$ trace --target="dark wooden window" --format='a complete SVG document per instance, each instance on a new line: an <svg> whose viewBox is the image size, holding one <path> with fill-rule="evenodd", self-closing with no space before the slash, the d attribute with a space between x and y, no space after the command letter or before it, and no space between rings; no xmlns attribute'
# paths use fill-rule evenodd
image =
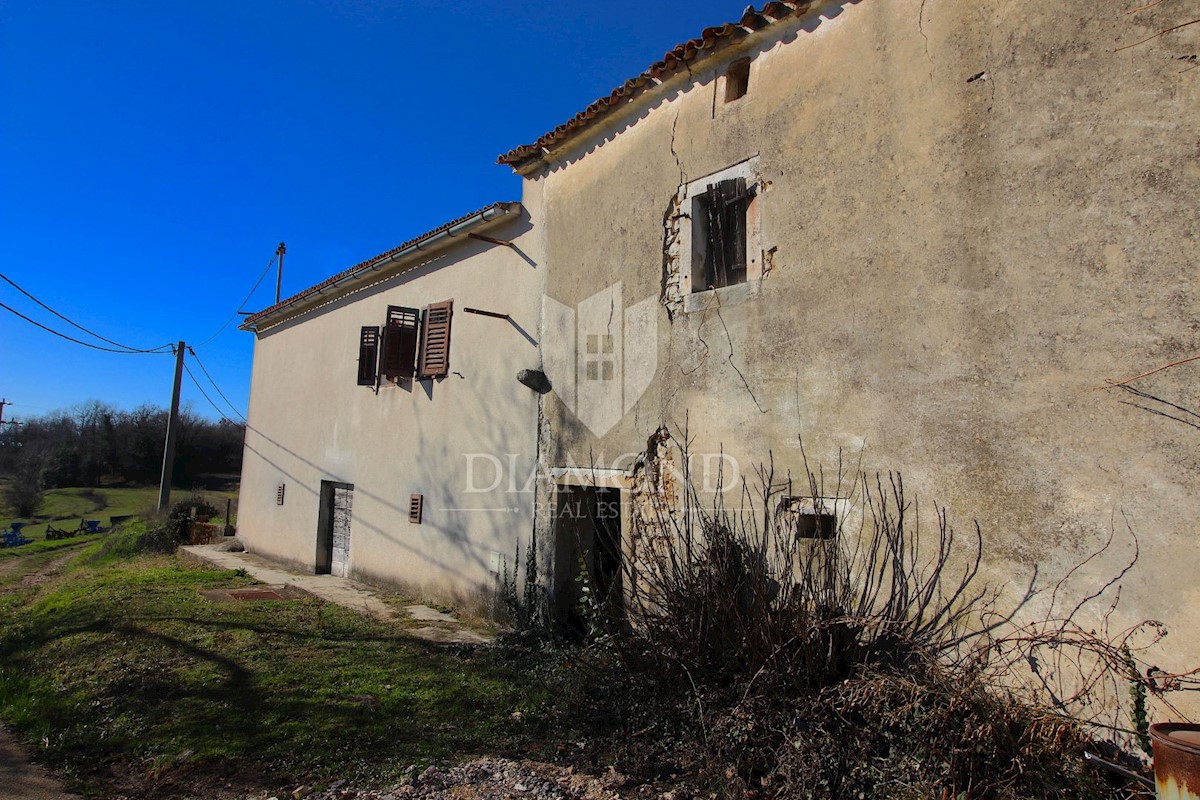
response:
<svg viewBox="0 0 1200 800"><path fill-rule="evenodd" d="M386 323L383 328L379 371L385 378L396 379L410 379L415 375L420 315L419 309L395 306L388 306Z"/></svg>
<svg viewBox="0 0 1200 800"><path fill-rule="evenodd" d="M421 524L423 508L423 494L411 494L409 505L409 522L415 524Z"/></svg>
<svg viewBox="0 0 1200 800"><path fill-rule="evenodd" d="M423 312L423 317L419 374L419 378L432 378L443 377L449 373L449 362L451 323L453 304L452 299L427 306Z"/></svg>
<svg viewBox="0 0 1200 800"><path fill-rule="evenodd" d="M357 384L362 385L372 386L375 384L379 345L379 328L374 326L362 326L360 334Z"/></svg>
<svg viewBox="0 0 1200 800"><path fill-rule="evenodd" d="M703 283L697 290L723 287L745 282L747 278L747 212L752 195L748 189L745 178L738 177L709 185L707 192L697 197L694 219L704 226Z"/></svg>
<svg viewBox="0 0 1200 800"><path fill-rule="evenodd" d="M725 85L725 102L731 102L740 98L746 94L748 90L750 71L751 59L747 57L732 62L727 71Z"/></svg>

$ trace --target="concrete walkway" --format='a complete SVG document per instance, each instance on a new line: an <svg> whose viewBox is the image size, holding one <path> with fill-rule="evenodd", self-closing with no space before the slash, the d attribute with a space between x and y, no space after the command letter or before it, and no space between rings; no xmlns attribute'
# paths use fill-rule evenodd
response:
<svg viewBox="0 0 1200 800"><path fill-rule="evenodd" d="M0 791L0 795L9 800L80 800L77 795L66 793L59 782L53 778L44 770L30 762L24 748L20 746L4 728L0 728Z"/></svg>
<svg viewBox="0 0 1200 800"><path fill-rule="evenodd" d="M377 589L352 579L332 576L303 573L251 553L226 551L219 549L220 545L181 546L180 551L227 570L242 569L257 580L266 584L294 587L327 601L358 611L384 622L401 621L411 619L429 624L409 631L413 636L437 643L490 644L492 639L467 628L455 617L423 605L412 605L405 607L406 616L379 598Z"/></svg>

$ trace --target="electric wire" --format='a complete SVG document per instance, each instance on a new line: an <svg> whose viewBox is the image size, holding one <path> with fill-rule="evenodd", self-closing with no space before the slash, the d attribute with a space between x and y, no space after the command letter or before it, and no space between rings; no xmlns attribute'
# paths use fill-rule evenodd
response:
<svg viewBox="0 0 1200 800"><path fill-rule="evenodd" d="M253 295L269 272L277 257L277 254L272 256L264 270L250 291L226 321L209 337L194 347L203 347L220 335Z"/></svg>
<svg viewBox="0 0 1200 800"><path fill-rule="evenodd" d="M6 275L0 272L0 277L18 291L47 311L76 328L106 343L124 349L118 350L98 347L64 335L58 334L75 342L110 352L124 352L146 354L166 354L169 344L162 345L151 349L143 349L135 348L107 338L98 334L79 324L52 308L24 289ZM23 318L53 333L57 332L45 327L17 312L13 311Z"/></svg>
<svg viewBox="0 0 1200 800"><path fill-rule="evenodd" d="M244 422L248 421L236 406L227 397L205 367L193 348L188 345L188 350L206 377L217 393L225 402L232 411Z"/></svg>
<svg viewBox="0 0 1200 800"><path fill-rule="evenodd" d="M217 412L221 420L234 425L240 424L228 418L209 396L197 380L185 362L183 366L189 378L201 394Z"/></svg>
<svg viewBox="0 0 1200 800"><path fill-rule="evenodd" d="M122 350L104 347L80 340L53 329L36 321L0 301L0 307L19 317L27 322L52 334L77 344L100 351L121 354L166 354L167 351Z"/></svg>

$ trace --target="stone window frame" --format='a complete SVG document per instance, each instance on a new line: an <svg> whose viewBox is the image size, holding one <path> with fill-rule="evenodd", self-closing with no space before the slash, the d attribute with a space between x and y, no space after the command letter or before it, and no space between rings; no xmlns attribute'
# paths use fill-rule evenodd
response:
<svg viewBox="0 0 1200 800"><path fill-rule="evenodd" d="M759 174L759 155L755 155L721 170L693 180L685 185L681 205L679 241L680 290L685 312L706 309L715 301L737 301L749 295L757 294L762 282L765 246L763 232L764 183ZM693 217L698 207L697 198L705 194L711 184L740 177L745 179L747 188L752 196L746 211L746 243L747 265L745 282L721 288L693 291L693 285L701 278L697 275L703 268L703 263L695 263L704 243L695 241L703 229L693 224Z"/></svg>

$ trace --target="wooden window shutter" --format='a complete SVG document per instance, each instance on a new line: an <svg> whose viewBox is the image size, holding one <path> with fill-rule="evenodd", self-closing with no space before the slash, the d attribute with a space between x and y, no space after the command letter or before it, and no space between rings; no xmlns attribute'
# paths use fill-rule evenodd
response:
<svg viewBox="0 0 1200 800"><path fill-rule="evenodd" d="M744 281L747 264L747 214L749 199L745 177L722 182L722 191L727 221L727 252L726 267L730 274L731 283Z"/></svg>
<svg viewBox="0 0 1200 800"><path fill-rule="evenodd" d="M424 378L444 377L449 371L449 362L451 323L453 300L448 300L427 306L424 310L424 320L422 332L419 377Z"/></svg>
<svg viewBox="0 0 1200 800"><path fill-rule="evenodd" d="M422 520L423 504L423 494L410 494L409 511L409 522L415 524L421 524Z"/></svg>
<svg viewBox="0 0 1200 800"><path fill-rule="evenodd" d="M726 285L724 220L723 205L720 200L720 184L714 185L710 184L707 189L707 199L705 206L707 213L706 288L711 287L719 288Z"/></svg>
<svg viewBox="0 0 1200 800"><path fill-rule="evenodd" d="M747 262L747 225L746 216L750 197L744 176L725 180L708 186L706 208L708 229L707 234L706 274L710 285L719 288L744 281Z"/></svg>
<svg viewBox="0 0 1200 800"><path fill-rule="evenodd" d="M360 335L357 384L362 385L373 386L376 379L376 369L379 345L379 328L375 326L362 326Z"/></svg>
<svg viewBox="0 0 1200 800"><path fill-rule="evenodd" d="M386 378L396 378L411 379L415 373L420 313L417 309L397 306L388 306L386 322L382 332L380 364L380 373Z"/></svg>

